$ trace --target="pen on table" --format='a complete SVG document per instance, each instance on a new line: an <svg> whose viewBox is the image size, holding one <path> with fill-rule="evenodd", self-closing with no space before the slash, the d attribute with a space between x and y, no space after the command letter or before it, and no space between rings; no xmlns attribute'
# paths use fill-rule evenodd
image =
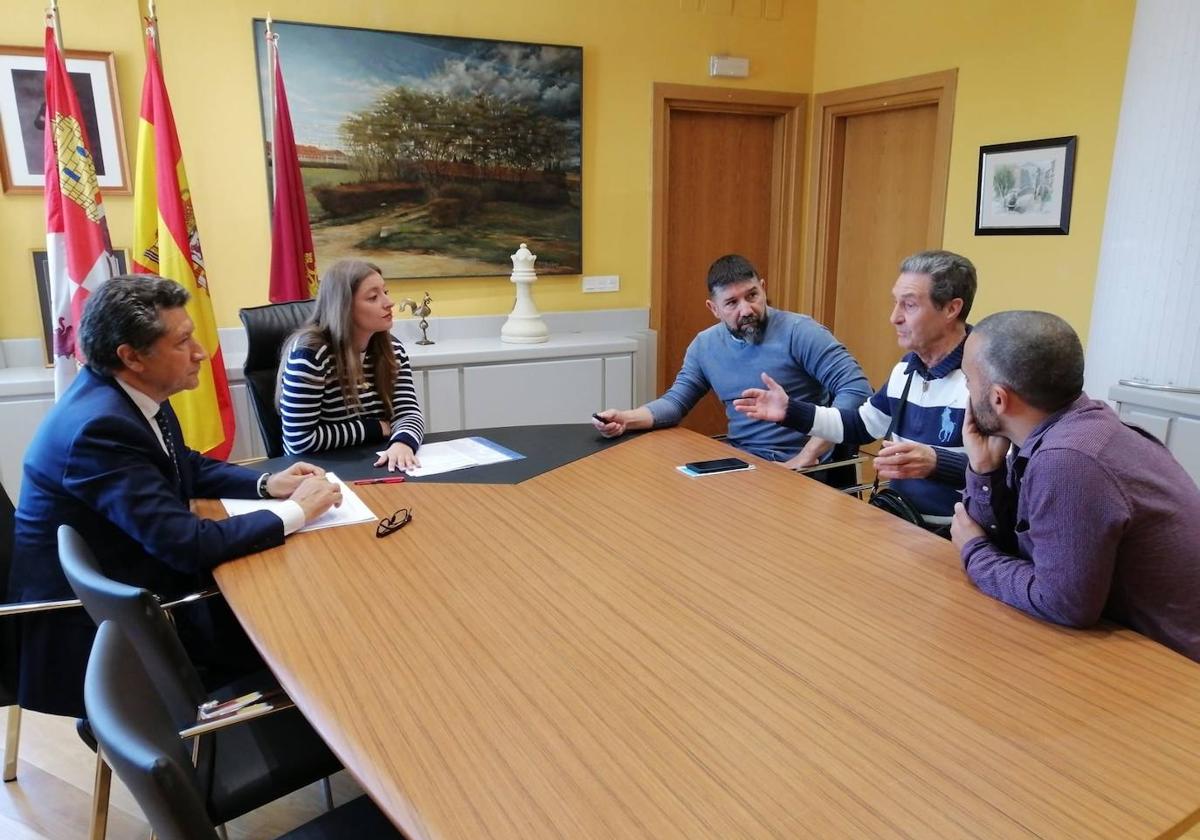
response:
<svg viewBox="0 0 1200 840"><path fill-rule="evenodd" d="M386 477L356 480L351 483L357 485L392 484L402 483L406 480L404 476L394 476L390 477Z"/></svg>

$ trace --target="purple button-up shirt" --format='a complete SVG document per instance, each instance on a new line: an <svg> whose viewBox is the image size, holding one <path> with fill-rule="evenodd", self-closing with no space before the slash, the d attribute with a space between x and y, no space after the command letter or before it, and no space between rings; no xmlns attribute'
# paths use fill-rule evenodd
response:
<svg viewBox="0 0 1200 840"><path fill-rule="evenodd" d="M969 541L961 549L967 574L981 591L1041 619L1076 627L1090 626L1103 616L1134 629L1200 662L1200 489L1162 444L1147 434L1124 425L1108 405L1083 396L1039 425L1020 448L1011 450L1006 466L985 476L968 471L965 498L967 511L989 534Z"/></svg>

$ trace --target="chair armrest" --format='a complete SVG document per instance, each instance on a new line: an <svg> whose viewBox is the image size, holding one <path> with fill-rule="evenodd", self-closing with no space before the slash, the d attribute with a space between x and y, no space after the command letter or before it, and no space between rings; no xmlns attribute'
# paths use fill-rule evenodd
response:
<svg viewBox="0 0 1200 840"><path fill-rule="evenodd" d="M874 488L874 482L856 485L851 487L841 489L840 492L851 495L858 495L870 491ZM889 482L885 480L879 482L879 489L883 489L888 486Z"/></svg>
<svg viewBox="0 0 1200 840"><path fill-rule="evenodd" d="M168 611L178 607L216 596L221 594L219 589L215 587L210 587L187 595L181 598L168 602L160 602L160 606L163 610Z"/></svg>
<svg viewBox="0 0 1200 840"><path fill-rule="evenodd" d="M271 689L264 691L254 691L230 700L221 702L210 701L197 708L197 723L180 731L180 739L186 739L217 731L233 725L238 725L274 713L294 708L296 704L280 689Z"/></svg>
<svg viewBox="0 0 1200 840"><path fill-rule="evenodd" d="M0 617L46 612L64 609L78 608L82 606L80 599L55 600L22 602L6 604L0 604ZM177 607L221 594L219 589L211 587L204 590L187 595L177 600L159 604L165 610L170 610Z"/></svg>
<svg viewBox="0 0 1200 840"><path fill-rule="evenodd" d="M808 467L798 468L793 471L800 474L805 474L814 473L841 467L852 466L865 463L866 458L861 456L857 456L853 458L825 463L821 463Z"/></svg>
<svg viewBox="0 0 1200 840"><path fill-rule="evenodd" d="M0 605L0 617L52 611L80 607L82 603L77 599L28 602L22 602Z"/></svg>

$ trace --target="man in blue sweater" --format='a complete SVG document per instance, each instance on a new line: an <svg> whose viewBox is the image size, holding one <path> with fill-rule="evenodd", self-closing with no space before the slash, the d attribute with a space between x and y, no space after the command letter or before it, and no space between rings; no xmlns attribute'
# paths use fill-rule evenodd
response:
<svg viewBox="0 0 1200 840"><path fill-rule="evenodd" d="M699 333L689 347L674 385L661 397L633 410L606 409L593 421L602 434L610 438L631 430L675 426L711 389L723 403L728 417L728 441L743 450L794 469L815 465L833 447L831 443L773 423L752 419L733 410L732 402L748 388L758 385L760 372L767 371L789 394L809 402L853 411L871 394L870 386L858 363L827 329L809 317L768 307L765 282L746 259L735 254L717 258L708 271L706 306L719 323Z"/></svg>

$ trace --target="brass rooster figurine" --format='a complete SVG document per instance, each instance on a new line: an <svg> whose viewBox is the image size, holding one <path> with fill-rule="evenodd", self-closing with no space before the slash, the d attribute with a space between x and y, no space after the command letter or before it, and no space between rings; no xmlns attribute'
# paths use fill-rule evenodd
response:
<svg viewBox="0 0 1200 840"><path fill-rule="evenodd" d="M398 306L402 312L405 308L410 309L413 316L420 318L418 325L422 333L422 338L415 343L419 345L434 345L434 341L428 339L427 334L428 322L427 318L431 313L430 304L433 300L426 290L423 300L420 305L410 298L404 298L399 301Z"/></svg>

